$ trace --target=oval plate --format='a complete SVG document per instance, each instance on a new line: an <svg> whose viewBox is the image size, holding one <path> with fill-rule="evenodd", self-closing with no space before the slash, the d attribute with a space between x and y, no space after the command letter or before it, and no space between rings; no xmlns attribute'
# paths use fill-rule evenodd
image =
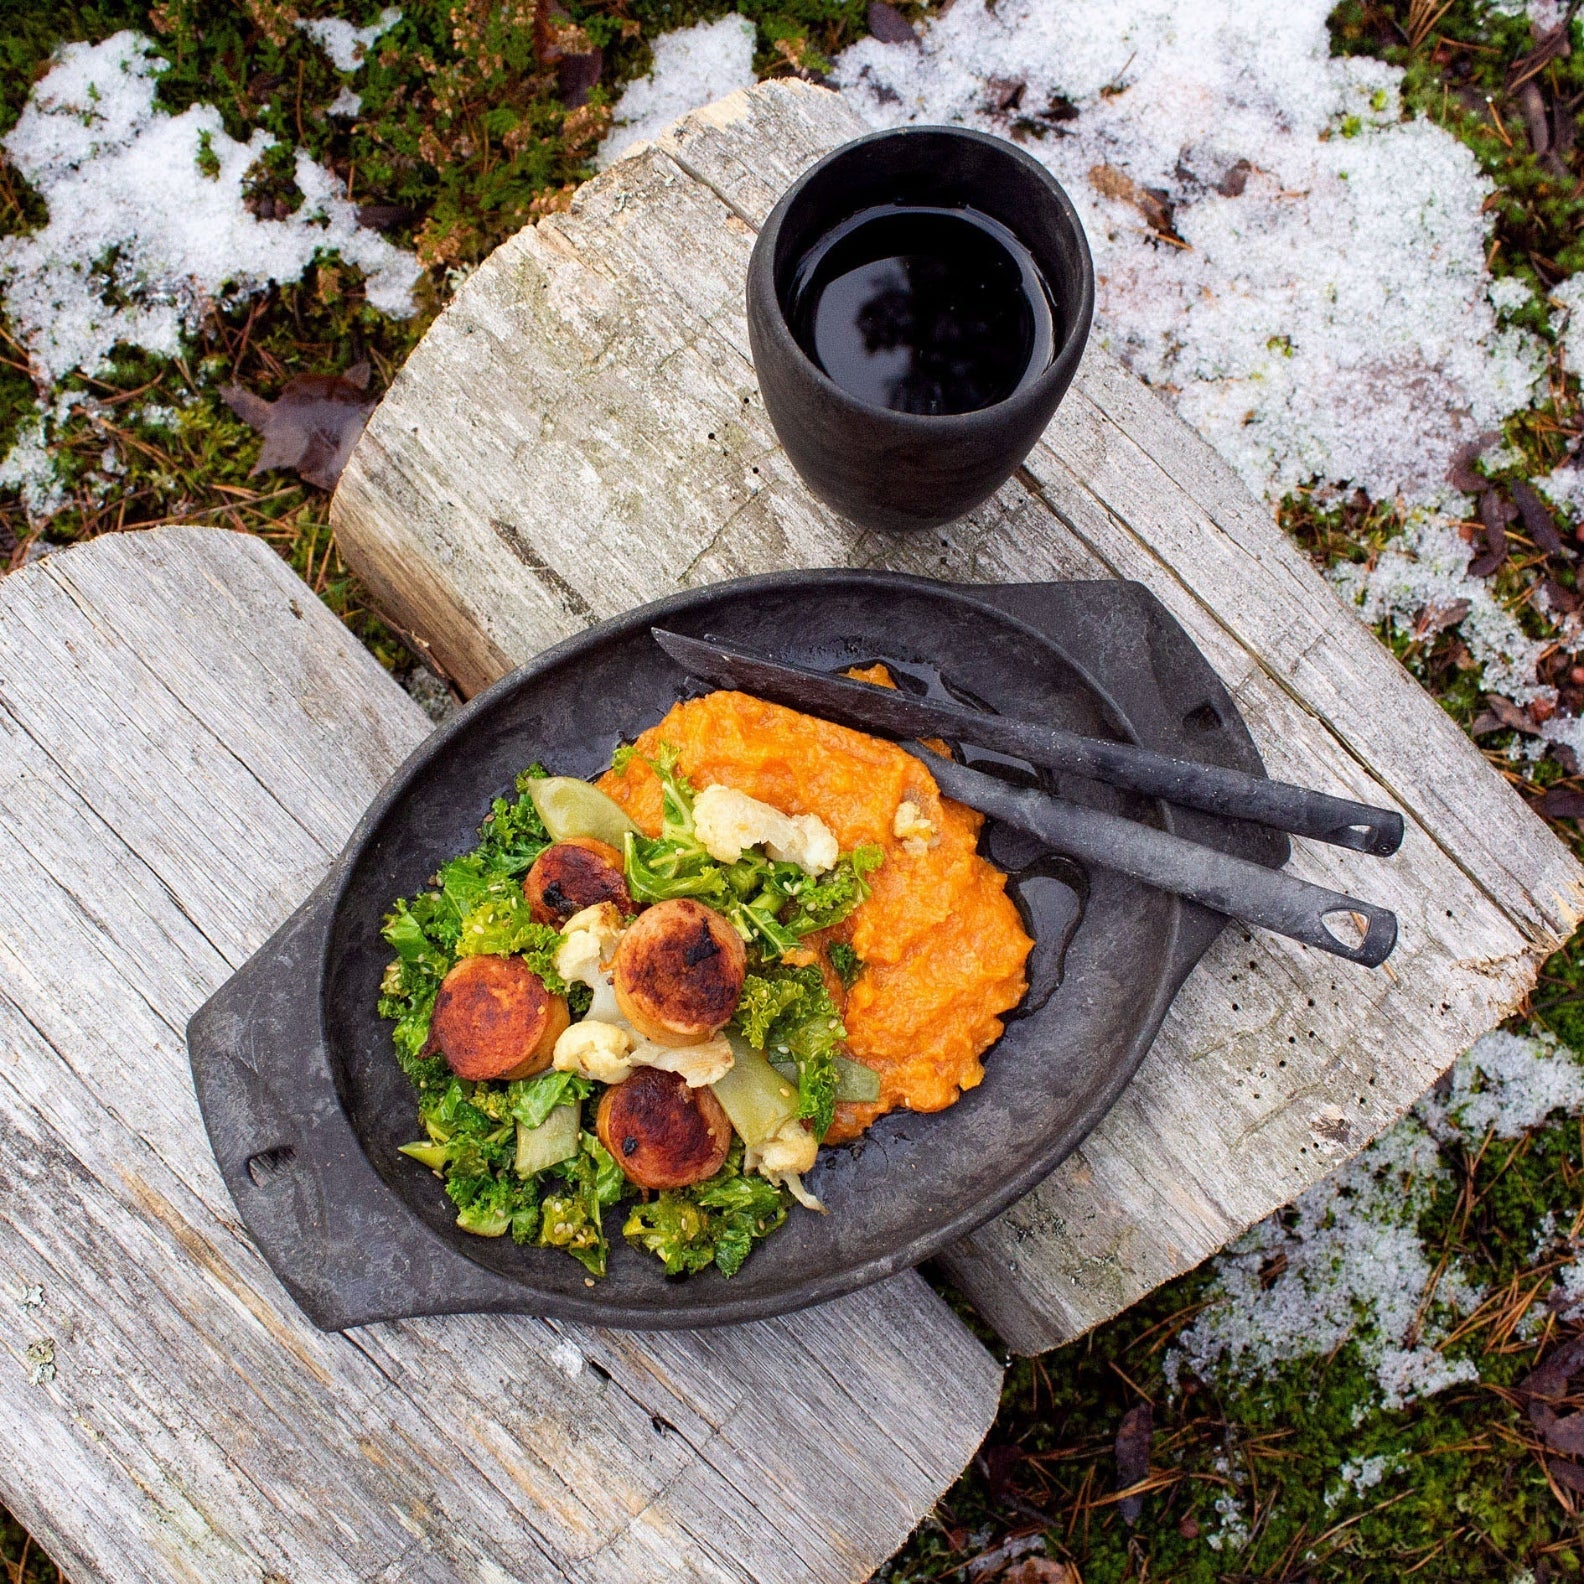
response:
<svg viewBox="0 0 1584 1584"><path fill-rule="evenodd" d="M963 588L894 574L834 571L751 578L677 596L570 638L490 688L422 744L370 807L328 878L267 945L192 1019L188 1039L204 1118L238 1210L278 1274L312 1318L327 1329L422 1313L507 1309L626 1328L699 1327L763 1318L828 1299L912 1266L984 1222L1043 1178L1095 1126L1142 1060L1179 985L1226 920L1194 905L1096 869L1059 989L1040 1008L1015 1015L985 1060L986 1080L941 1114L892 1113L855 1144L824 1151L808 1182L831 1213L794 1212L729 1281L712 1270L678 1281L619 1237L620 1207L609 1212L610 1272L595 1286L564 1252L464 1234L435 1176L397 1151L418 1132L414 1099L375 1007L388 952L378 929L394 898L420 890L443 860L473 845L481 817L530 761L585 778L695 686L649 638L652 623L741 642L803 665L833 669L881 659L928 673L993 709L1263 773L1251 740L1220 682L1164 609L1139 585L1117 582ZM1283 836L1163 806L1087 782L1062 780L1058 790L1276 867L1287 858ZM993 824L985 833L992 856L1004 852Z"/></svg>

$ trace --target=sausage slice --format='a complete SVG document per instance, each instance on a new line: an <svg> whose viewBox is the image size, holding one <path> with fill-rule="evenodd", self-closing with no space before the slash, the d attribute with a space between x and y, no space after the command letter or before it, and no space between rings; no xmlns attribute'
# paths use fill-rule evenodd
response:
<svg viewBox="0 0 1584 1584"><path fill-rule="evenodd" d="M549 1067L556 1040L571 1021L564 998L550 995L541 979L518 957L479 955L461 959L445 976L437 993L430 1029L429 1050L441 1052L456 1075L467 1080L516 1079L531 1076Z"/></svg>
<svg viewBox="0 0 1584 1584"><path fill-rule="evenodd" d="M554 843L541 853L525 876L524 887L534 921L559 927L582 909L607 901L614 902L625 916L636 911L625 881L623 858L620 850L595 838L577 837Z"/></svg>
<svg viewBox="0 0 1584 1584"><path fill-rule="evenodd" d="M638 1032L658 1043L675 1046L697 1043L717 1033L731 1017L742 991L746 970L746 950L742 940L725 916L693 899L683 898L657 903L642 913L622 938L613 963L613 979L618 1008Z"/></svg>
<svg viewBox="0 0 1584 1584"><path fill-rule="evenodd" d="M724 1165L732 1135L731 1125L723 1108L708 1087L690 1089L681 1075L647 1066L636 1068L625 1081L606 1090L597 1110L596 1133L631 1182L648 1190L686 1187L712 1177Z"/></svg>

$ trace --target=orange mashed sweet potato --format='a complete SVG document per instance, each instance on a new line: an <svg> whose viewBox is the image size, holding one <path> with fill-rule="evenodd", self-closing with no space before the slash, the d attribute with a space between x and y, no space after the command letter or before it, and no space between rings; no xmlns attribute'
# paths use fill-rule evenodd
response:
<svg viewBox="0 0 1584 1584"><path fill-rule="evenodd" d="M829 935L849 942L864 966L845 999L818 936L809 936L843 1016L852 1057L879 1072L881 1091L877 1103L840 1103L827 1142L852 1139L881 1114L900 1107L926 1112L944 1109L984 1077L980 1057L1002 1032L1001 1014L1018 1004L1026 991L1025 962L1032 943L1006 890L1006 877L975 851L983 816L942 797L924 765L896 745L741 693L723 691L678 704L637 740L637 752L623 773L608 772L599 783L650 836L661 830L661 785L643 757L653 757L663 741L679 749L679 768L697 788L723 783L790 814L815 813L830 827L844 853L865 842L885 848L885 863L870 877L874 893ZM902 801L912 801L935 834L903 841L892 832ZM865 679L888 683L890 677L872 672Z"/></svg>

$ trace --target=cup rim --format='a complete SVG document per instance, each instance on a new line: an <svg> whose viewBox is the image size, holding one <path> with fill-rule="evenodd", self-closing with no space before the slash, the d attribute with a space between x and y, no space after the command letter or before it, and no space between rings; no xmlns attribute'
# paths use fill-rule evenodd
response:
<svg viewBox="0 0 1584 1584"><path fill-rule="evenodd" d="M937 433L944 424L972 428L1005 422L1007 418L1037 408L1048 398L1052 385L1064 391L1088 342L1094 308L1094 267L1086 233L1076 209L1064 188L1042 164L1010 141L976 129L946 124L920 124L879 130L854 138L834 149L803 171L781 196L759 230L748 268L749 299L757 295L770 305L763 319L780 355L790 355L826 395L855 414L892 421L901 429ZM776 285L774 256L780 231L792 205L815 176L860 148L880 142L910 138L923 134L944 135L981 145L1020 166L1046 189L1077 245L1081 263L1078 300L1059 347L1042 373L991 405L958 413L936 414L909 413L863 401L835 382L805 351L792 332Z"/></svg>

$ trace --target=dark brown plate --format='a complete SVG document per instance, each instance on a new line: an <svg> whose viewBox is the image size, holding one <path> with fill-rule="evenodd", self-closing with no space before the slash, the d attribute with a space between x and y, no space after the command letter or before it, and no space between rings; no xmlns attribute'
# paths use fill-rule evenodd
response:
<svg viewBox="0 0 1584 1584"><path fill-rule="evenodd" d="M632 1328L709 1326L765 1317L822 1301L908 1268L981 1224L1039 1181L1085 1137L1139 1066L1181 981L1225 922L1219 915L1100 870L1087 875L1087 902L1053 995L1015 1018L986 1058L986 1081L938 1115L891 1114L856 1145L824 1151L808 1183L831 1210L823 1217L797 1210L729 1282L712 1270L680 1281L622 1242L614 1209L610 1274L594 1287L565 1253L463 1234L436 1177L397 1151L417 1133L415 1103L375 1004L388 953L378 928L393 899L420 889L442 860L473 845L480 817L533 759L560 773L594 776L612 753L695 688L648 636L652 623L736 640L802 664L832 668L886 658L908 677L938 677L959 694L996 709L1261 773L1260 760L1228 694L1175 622L1140 585L1114 582L971 588L876 572L785 573L718 585L643 608L558 645L481 695L414 753L371 806L329 876L279 932L192 1020L188 1037L199 1098L221 1168L248 1229L309 1316L327 1329L422 1313L504 1309ZM1286 860L1286 839L1272 832L1154 804L1083 781L1061 782L1063 794L1163 823L1189 837L1273 866ZM986 848L1007 867L1026 862L1009 833L987 827Z"/></svg>

